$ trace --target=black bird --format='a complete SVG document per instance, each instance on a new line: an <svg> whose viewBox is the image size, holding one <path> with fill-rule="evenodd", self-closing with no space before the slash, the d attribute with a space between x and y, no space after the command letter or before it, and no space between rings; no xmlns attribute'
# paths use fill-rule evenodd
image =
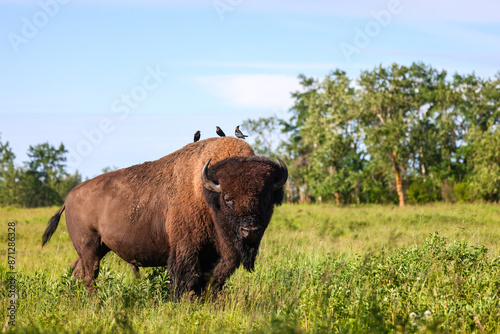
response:
<svg viewBox="0 0 500 334"><path fill-rule="evenodd" d="M200 139L201 133L198 129L194 135L194 142L198 142Z"/></svg>
<svg viewBox="0 0 500 334"><path fill-rule="evenodd" d="M249 136L243 134L239 129L239 125L238 125L235 130L235 135L236 137L242 139L246 139L244 138Z"/></svg>
<svg viewBox="0 0 500 334"><path fill-rule="evenodd" d="M216 133L221 137L225 137L225 134L219 126L216 126Z"/></svg>

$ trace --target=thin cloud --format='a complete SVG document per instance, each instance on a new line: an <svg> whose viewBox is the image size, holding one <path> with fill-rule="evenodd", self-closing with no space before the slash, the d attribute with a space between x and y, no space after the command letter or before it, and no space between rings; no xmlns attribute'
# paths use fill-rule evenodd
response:
<svg viewBox="0 0 500 334"><path fill-rule="evenodd" d="M295 76L258 74L259 75L241 74L239 75L222 75L198 77L194 80L211 94L223 100L226 104L237 107L252 108L289 108L293 102L289 93L300 89L301 87L298 80Z"/></svg>
<svg viewBox="0 0 500 334"><path fill-rule="evenodd" d="M182 65L209 67L234 68L257 69L285 70L301 71L310 70L330 70L339 66L338 64L328 63L295 63L273 62L242 62L220 61L216 62L204 61L193 61L191 62L183 62Z"/></svg>

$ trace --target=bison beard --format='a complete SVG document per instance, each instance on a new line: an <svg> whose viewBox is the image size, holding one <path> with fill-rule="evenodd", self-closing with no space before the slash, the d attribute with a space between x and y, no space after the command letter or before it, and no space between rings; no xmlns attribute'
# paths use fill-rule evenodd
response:
<svg viewBox="0 0 500 334"><path fill-rule="evenodd" d="M245 269L251 272L254 270L254 267L257 254L259 245L259 243L256 243L258 244L252 246L243 244L240 251L243 255L242 259L242 263Z"/></svg>
<svg viewBox="0 0 500 334"><path fill-rule="evenodd" d="M62 213L66 209L66 225L78 255L73 265L75 277L82 278L89 293L95 293L94 280L98 277L100 260L111 250L134 267L167 266L172 283L171 290L177 296L186 291L193 291L199 294L208 286L221 288L226 280L241 264L249 271L253 271L261 239L271 219L274 206L283 203L283 187L288 175L286 167L280 160L278 164L266 158L255 156L250 146L244 142L232 137L213 138L190 144L179 150L158 160L107 173L82 183L71 191L62 207L51 219L43 237L43 244L47 243L57 227Z"/></svg>

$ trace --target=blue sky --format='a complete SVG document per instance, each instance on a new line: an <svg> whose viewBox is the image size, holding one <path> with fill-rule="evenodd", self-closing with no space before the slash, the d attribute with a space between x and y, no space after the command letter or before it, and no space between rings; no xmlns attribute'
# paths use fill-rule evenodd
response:
<svg viewBox="0 0 500 334"><path fill-rule="evenodd" d="M66 0L12 1L0 0L0 130L2 142L9 141L19 166L25 160L28 146L48 142L57 147L62 141L69 151L68 171L77 170L86 177L96 176L107 166L125 167L164 156L191 142L195 130L201 130L202 139L215 136L215 126L219 125L229 135L233 135L235 126L247 119L276 115L285 117L291 104L290 92L299 89L297 74L321 78L338 67L354 78L363 70L370 70L380 64L386 66L394 62L407 65L415 61L422 61L439 69L466 74L474 72L483 77L493 77L500 69L500 2L496 0L414 1L409 0L313 1L214 0L198 1L115 0L101 1Z"/></svg>

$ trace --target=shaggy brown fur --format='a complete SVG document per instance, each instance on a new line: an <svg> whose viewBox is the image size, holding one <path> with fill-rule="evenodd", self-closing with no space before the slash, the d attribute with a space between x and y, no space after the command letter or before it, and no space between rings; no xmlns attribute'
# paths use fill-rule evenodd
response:
<svg viewBox="0 0 500 334"><path fill-rule="evenodd" d="M287 177L287 170L269 159L255 156L251 147L243 141L229 136L192 143L177 151L158 160L107 173L82 183L70 192L63 206L51 219L43 237L43 245L49 240L57 227L61 214L65 210L68 231L79 257L73 264L75 276L83 279L90 294L94 293L94 281L99 272L99 263L103 256L111 250L134 267L167 266L172 280L172 287L177 296L188 289L199 293L208 285L220 287L242 262L247 270L252 270L260 241L270 219L275 204L280 204L283 198L282 188L276 190L273 185ZM202 186L201 175L204 164L212 158L206 177L222 188L220 193L208 190Z"/></svg>

